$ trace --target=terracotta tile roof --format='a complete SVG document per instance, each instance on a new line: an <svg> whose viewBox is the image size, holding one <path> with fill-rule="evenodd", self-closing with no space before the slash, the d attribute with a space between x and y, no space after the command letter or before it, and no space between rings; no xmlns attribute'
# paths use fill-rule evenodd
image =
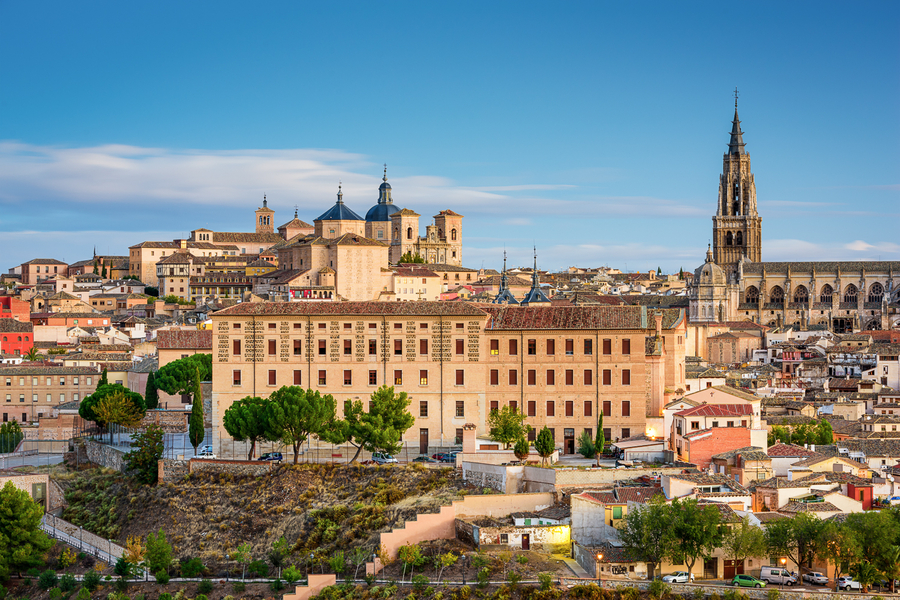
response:
<svg viewBox="0 0 900 600"><path fill-rule="evenodd" d="M95 367L77 367L55 366L34 366L22 364L23 365L0 365L0 375L83 375L89 375L99 373L99 369Z"/></svg>
<svg viewBox="0 0 900 600"><path fill-rule="evenodd" d="M413 210L406 208L404 208L397 211L391 215L392 219L394 215L405 216L417 216L415 217L421 216Z"/></svg>
<svg viewBox="0 0 900 600"><path fill-rule="evenodd" d="M745 339L749 338L754 339L759 339L759 336L748 333L741 331L725 332L712 336L708 337L707 340L722 340Z"/></svg>
<svg viewBox="0 0 900 600"><path fill-rule="evenodd" d="M44 264L63 265L67 265L67 263L60 261L56 259L50 259L36 258L21 264Z"/></svg>
<svg viewBox="0 0 900 600"><path fill-rule="evenodd" d="M716 459L729 459L734 457L738 455L738 454L751 453L758 451L762 452L766 459L769 455L765 455L761 448L753 446L749 446L728 451L713 455L711 458Z"/></svg>
<svg viewBox="0 0 900 600"><path fill-rule="evenodd" d="M261 233L249 232L213 232L213 239L215 242L236 244L234 243L256 243L271 244L283 241L283 239L278 233L265 232Z"/></svg>
<svg viewBox="0 0 900 600"><path fill-rule="evenodd" d="M433 315L485 317L484 311L467 302L439 302L433 301L411 302L382 302L370 301L368 302L286 302L243 303L221 310L213 315L214 319L221 316L310 315L340 315L415 316L429 316Z"/></svg>
<svg viewBox="0 0 900 600"><path fill-rule="evenodd" d="M764 525L771 522L783 519L788 518L787 516L776 512L759 512L753 514L760 522L760 523Z"/></svg>
<svg viewBox="0 0 900 600"><path fill-rule="evenodd" d="M753 414L753 406L746 404L703 404L674 413L676 416L689 417L693 416L716 417L733 417L748 416Z"/></svg>
<svg viewBox="0 0 900 600"><path fill-rule="evenodd" d="M6 333L29 332L33 332L33 325L30 321L24 322L9 318L0 318L0 332Z"/></svg>
<svg viewBox="0 0 900 600"><path fill-rule="evenodd" d="M791 500L786 504L779 508L778 512L789 514L794 514L804 512L841 512L839 508L830 502L798 502Z"/></svg>
<svg viewBox="0 0 900 600"><path fill-rule="evenodd" d="M186 251L178 251L169 256L157 261L157 265L176 264L189 264L194 262L194 257Z"/></svg>
<svg viewBox="0 0 900 600"><path fill-rule="evenodd" d="M742 493L745 495L749 492L745 487L732 478L724 474L688 473L686 474L669 475L669 478L694 483L700 486L724 485L734 492Z"/></svg>
<svg viewBox="0 0 900 600"><path fill-rule="evenodd" d="M814 456L816 453L797 445L781 443L776 443L768 448L767 452L768 456L773 458L786 457L796 457L798 458Z"/></svg>
<svg viewBox="0 0 900 600"><path fill-rule="evenodd" d="M652 487L620 487L614 488L613 492L619 502L632 502L645 503L655 496L664 495L663 489L657 485Z"/></svg>
<svg viewBox="0 0 900 600"><path fill-rule="evenodd" d="M723 502L708 501L700 500L697 505L699 508L703 508L707 506L713 506L719 510L721 522L726 523L736 523L741 521L741 519L735 512L731 506ZM705 494L700 496L703 497L707 495Z"/></svg>
<svg viewBox="0 0 900 600"><path fill-rule="evenodd" d="M157 331L157 349L179 349L212 350L212 330L184 330L165 329Z"/></svg>
<svg viewBox="0 0 900 600"><path fill-rule="evenodd" d="M805 488L812 485L829 483L826 478L824 473L815 473L802 477L789 480L785 477L774 477L764 480L755 482L753 488L789 489L792 488Z"/></svg>
<svg viewBox="0 0 900 600"><path fill-rule="evenodd" d="M449 209L445 209L447 210L441 210L436 216L435 214L435 218L442 216L454 216L463 217L463 215L461 215Z"/></svg>
<svg viewBox="0 0 900 600"><path fill-rule="evenodd" d="M439 277L439 275L425 266L408 266L402 265L396 269L396 275L403 277Z"/></svg>
<svg viewBox="0 0 900 600"><path fill-rule="evenodd" d="M855 468L868 468L868 465L856 461L844 456L824 456L818 453L813 456L796 462L795 462L793 466L798 467L803 467L812 466L834 458L839 458L848 463Z"/></svg>
<svg viewBox="0 0 900 600"><path fill-rule="evenodd" d="M613 492L584 492L576 496L603 504L616 504L620 503Z"/></svg>
<svg viewBox="0 0 900 600"><path fill-rule="evenodd" d="M526 307L498 305L483 308L491 317L486 330L523 329L646 329L652 325L652 315L648 310L646 322L642 323L643 308L628 306L598 306L594 305L582 306ZM683 315L682 311L675 309L663 309L663 328L668 329L673 327Z"/></svg>

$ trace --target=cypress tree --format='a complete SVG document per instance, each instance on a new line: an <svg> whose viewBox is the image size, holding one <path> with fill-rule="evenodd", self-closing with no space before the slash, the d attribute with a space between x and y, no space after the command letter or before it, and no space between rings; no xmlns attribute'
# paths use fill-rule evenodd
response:
<svg viewBox="0 0 900 600"><path fill-rule="evenodd" d="M159 403L158 398L158 389L155 382L155 372L150 372L148 376L145 392L145 402L147 410L158 408Z"/></svg>
<svg viewBox="0 0 900 600"><path fill-rule="evenodd" d="M199 368L197 367L195 377L195 387L193 393L193 400L192 409L189 421L189 439L194 449L196 455L198 446L204 441L205 435L204 422L203 401Z"/></svg>
<svg viewBox="0 0 900 600"><path fill-rule="evenodd" d="M100 386L108 385L108 379L107 370L108 369L104 368L101 375L99 382L98 380L97 388L102 387Z"/></svg>
<svg viewBox="0 0 900 600"><path fill-rule="evenodd" d="M595 446L597 465L599 467L600 456L603 452L606 444L605 435L603 429L603 412L601 408L599 412L598 427L597 433L594 445Z"/></svg>

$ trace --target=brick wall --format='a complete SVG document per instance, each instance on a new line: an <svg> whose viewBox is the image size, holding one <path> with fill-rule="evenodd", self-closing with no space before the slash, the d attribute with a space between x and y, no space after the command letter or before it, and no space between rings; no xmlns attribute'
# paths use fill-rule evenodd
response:
<svg viewBox="0 0 900 600"><path fill-rule="evenodd" d="M714 427L709 430L709 435L699 436L690 440L690 446L688 454L689 460L701 470L707 469L712 461L712 456L721 453L751 445L751 430L743 427Z"/></svg>

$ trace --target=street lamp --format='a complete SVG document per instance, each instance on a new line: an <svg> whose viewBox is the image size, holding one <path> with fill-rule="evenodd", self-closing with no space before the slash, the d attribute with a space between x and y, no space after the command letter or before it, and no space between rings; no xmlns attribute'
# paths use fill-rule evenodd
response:
<svg viewBox="0 0 900 600"><path fill-rule="evenodd" d="M781 579L782 585L782 589L784 589L784 583L785 585L784 576L785 568L787 560L785 557L781 557L780 562L781 562L782 570Z"/></svg>
<svg viewBox="0 0 900 600"><path fill-rule="evenodd" d="M599 585L602 585L602 580L600 566L600 561L602 560L603 556L602 552L598 552L596 555L596 573Z"/></svg>

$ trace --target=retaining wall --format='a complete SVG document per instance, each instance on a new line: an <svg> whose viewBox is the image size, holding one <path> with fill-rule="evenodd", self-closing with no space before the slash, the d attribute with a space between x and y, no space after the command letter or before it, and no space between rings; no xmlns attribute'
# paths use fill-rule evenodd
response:
<svg viewBox="0 0 900 600"><path fill-rule="evenodd" d="M192 459L188 461L188 473L202 472L225 472L237 475L243 475L258 476L266 474L274 468L274 463L267 461L260 461L205 459Z"/></svg>
<svg viewBox="0 0 900 600"><path fill-rule="evenodd" d="M333 574L322 575L310 574L306 585L300 586L295 586L295 593L288 593L283 596L281 600L307 600L319 594L325 588L336 584L336 576Z"/></svg>
<svg viewBox="0 0 900 600"><path fill-rule="evenodd" d="M162 459L158 461L158 480L160 483L177 481L182 479L189 474L189 461L184 460L166 459Z"/></svg>
<svg viewBox="0 0 900 600"><path fill-rule="evenodd" d="M99 465L121 471L125 471L124 460L125 452L117 449L105 444L101 444L90 440L85 440L84 443L85 452L89 461Z"/></svg>

